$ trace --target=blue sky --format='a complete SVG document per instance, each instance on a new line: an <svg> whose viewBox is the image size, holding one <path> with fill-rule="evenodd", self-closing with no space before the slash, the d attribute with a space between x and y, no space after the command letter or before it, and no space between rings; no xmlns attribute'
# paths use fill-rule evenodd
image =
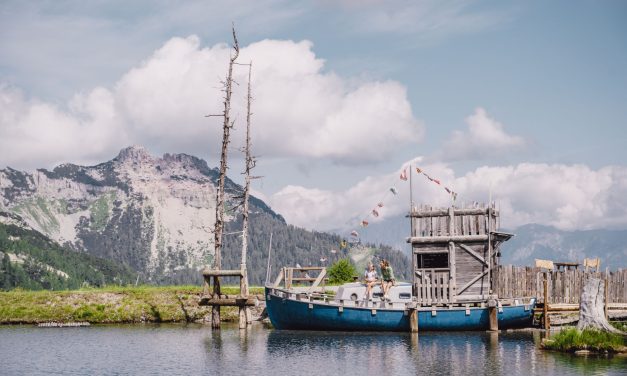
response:
<svg viewBox="0 0 627 376"><path fill-rule="evenodd" d="M351 217L367 209L361 203L386 186L410 160L428 166L471 200L485 196L489 187L501 193L515 225L534 221L569 229L600 227L627 228L627 201L613 197L627 188L625 168L627 136L627 3L620 1L524 1L321 1L301 2L269 0L244 2L154 2L4 1L0 6L0 84L2 103L0 166L19 168L51 167L65 161L88 164L110 159L125 144L142 144L154 153L181 152L199 155L215 165L217 144L213 125L194 120L219 105L219 79L224 76L231 21L235 23L246 58L261 62L258 77L258 144L262 158L257 171L265 177L254 189L295 224L316 228L337 227L334 215L339 209ZM552 188L518 190L517 184L540 186L551 178L561 185L554 206L530 199ZM181 105L174 99L153 100L162 88L168 95L199 84L197 93L181 91ZM418 186L416 194L428 200L447 202L438 190ZM173 137L171 128L194 123L179 132L186 137ZM205 97L206 109L200 98L196 107L189 104L189 98ZM280 140L280 135L288 130L291 138ZM283 72L275 73L272 66L283 66ZM592 204L572 204L589 198ZM591 186L587 178L601 183ZM278 116L281 110L294 113Z"/></svg>

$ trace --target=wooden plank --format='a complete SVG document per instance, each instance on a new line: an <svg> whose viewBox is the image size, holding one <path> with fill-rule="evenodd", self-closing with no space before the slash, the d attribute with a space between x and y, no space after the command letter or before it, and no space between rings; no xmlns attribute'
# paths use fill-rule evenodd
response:
<svg viewBox="0 0 627 376"><path fill-rule="evenodd" d="M323 280L326 275L326 268L325 268L321 270L318 276L309 289L310 292L314 291L316 287L320 286L319 285Z"/></svg>
<svg viewBox="0 0 627 376"><path fill-rule="evenodd" d="M274 289L275 288L279 287L280 284L284 277L284 269L281 269L281 270L278 275L273 284Z"/></svg>
<svg viewBox="0 0 627 376"><path fill-rule="evenodd" d="M448 236L414 237L410 237L406 238L407 243L418 244L444 243L452 242L484 242L488 240L488 236L484 234L485 235L462 235Z"/></svg>
<svg viewBox="0 0 627 376"><path fill-rule="evenodd" d="M206 269L202 271L202 275L207 278L218 276L233 276L242 277L243 275L241 270L222 270L210 269Z"/></svg>
<svg viewBox="0 0 627 376"><path fill-rule="evenodd" d="M468 253L474 257L486 266L490 267L489 266L487 262L484 258L469 247L466 245L462 243L458 243L458 246L465 250Z"/></svg>
<svg viewBox="0 0 627 376"><path fill-rule="evenodd" d="M213 298L209 296L205 296L200 298L199 305L202 306L256 306L259 304L259 300L255 297L251 297L227 298Z"/></svg>
<svg viewBox="0 0 627 376"><path fill-rule="evenodd" d="M486 269L485 271L478 275L457 291L458 296L461 294L476 282L487 274L488 271Z"/></svg>

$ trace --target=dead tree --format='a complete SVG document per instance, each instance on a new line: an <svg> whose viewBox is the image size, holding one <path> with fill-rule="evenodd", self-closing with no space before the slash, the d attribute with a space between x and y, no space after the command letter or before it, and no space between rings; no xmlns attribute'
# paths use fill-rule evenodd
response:
<svg viewBox="0 0 627 376"><path fill-rule="evenodd" d="M251 155L250 128L251 120L251 104L252 100L251 91L251 83L252 61L249 65L247 100L247 112L246 143L244 148L245 156L245 184L243 198L243 217L242 240L242 245L240 269L243 277L240 280L240 291L243 296L248 296L249 292L246 263L247 254L248 238L249 206L249 195L251 179L250 172L255 166L256 162L255 158ZM247 323L251 321L250 310L247 306L239 306L239 325L240 329L246 328Z"/></svg>
<svg viewBox="0 0 627 376"><path fill-rule="evenodd" d="M214 242L215 248L213 269L221 269L221 257L222 239L224 226L225 198L225 194L224 190L227 166L227 151L230 140L230 131L234 125L230 115L233 80L232 75L235 62L239 55L239 47L234 27L233 26L232 31L234 43L233 47L234 51L230 59L227 77L224 83L225 90L223 118L223 135L220 166L220 173L216 196L216 218L214 232ZM220 306L212 306L212 327L217 330L220 326ZM213 278L213 292L214 296L220 296L220 281L218 275Z"/></svg>
<svg viewBox="0 0 627 376"><path fill-rule="evenodd" d="M589 278L583 287L580 300L579 321L577 327L578 330L591 329L596 329L614 333L625 334L611 325L610 325L606 318L604 313L605 297L605 289L604 282L598 278Z"/></svg>

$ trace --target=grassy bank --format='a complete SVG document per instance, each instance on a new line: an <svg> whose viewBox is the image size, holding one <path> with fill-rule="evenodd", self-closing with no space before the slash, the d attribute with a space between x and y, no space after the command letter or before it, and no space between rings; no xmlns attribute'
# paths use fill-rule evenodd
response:
<svg viewBox="0 0 627 376"><path fill-rule="evenodd" d="M28 291L19 289L0 293L0 324L28 324L54 321L59 322L69 322L84 321L92 323L116 323L201 321L210 312L211 308L198 306L198 300L202 289L198 286L168 286L164 287L146 286L137 287L113 287L64 291ZM237 316L237 307L222 307L222 316L224 320L235 320ZM223 287L221 291L225 294L237 294L240 287ZM262 287L251 288L252 294L263 294Z"/></svg>
<svg viewBox="0 0 627 376"><path fill-rule="evenodd" d="M569 328L560 331L543 342L541 346L545 349L566 352L574 352L582 350L586 350L597 353L608 353L627 352L627 342L624 336L597 330L588 329L581 331L575 328Z"/></svg>

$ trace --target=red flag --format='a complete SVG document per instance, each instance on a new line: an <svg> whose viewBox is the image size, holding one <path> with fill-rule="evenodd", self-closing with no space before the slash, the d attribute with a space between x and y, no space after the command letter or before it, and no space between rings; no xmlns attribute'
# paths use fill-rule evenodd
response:
<svg viewBox="0 0 627 376"><path fill-rule="evenodd" d="M375 209L374 210L373 208L372 213L374 217L378 217L379 215L378 211Z"/></svg>
<svg viewBox="0 0 627 376"><path fill-rule="evenodd" d="M432 179L432 181L433 181L439 185L440 185L440 181L436 179Z"/></svg>
<svg viewBox="0 0 627 376"><path fill-rule="evenodd" d="M361 222L361 226L363 227L367 227L369 223L368 221L364 220Z"/></svg>
<svg viewBox="0 0 627 376"><path fill-rule="evenodd" d="M356 237L358 236L358 232L353 230L351 233L351 236Z"/></svg>
<svg viewBox="0 0 627 376"><path fill-rule="evenodd" d="M407 179L407 169L405 168L400 175L400 179L406 181Z"/></svg>

